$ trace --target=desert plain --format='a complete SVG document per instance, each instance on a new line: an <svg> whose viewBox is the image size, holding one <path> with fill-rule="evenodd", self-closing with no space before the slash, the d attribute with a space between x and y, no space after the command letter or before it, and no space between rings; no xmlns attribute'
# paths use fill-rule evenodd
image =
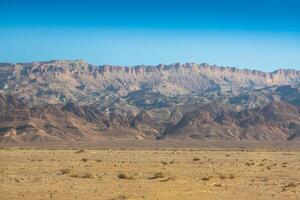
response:
<svg viewBox="0 0 300 200"><path fill-rule="evenodd" d="M197 200L201 199L218 200L240 199L244 200L269 199L292 200L300 199L300 150L266 150L260 149L243 150L193 149L83 149L62 150L47 149L3 148L0 152L0 200L60 199L109 200L141 199L158 200Z"/></svg>

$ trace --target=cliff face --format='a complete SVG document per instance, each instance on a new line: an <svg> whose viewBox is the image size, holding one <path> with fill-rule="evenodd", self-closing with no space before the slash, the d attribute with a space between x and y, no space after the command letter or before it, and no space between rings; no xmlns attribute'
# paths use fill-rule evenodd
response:
<svg viewBox="0 0 300 200"><path fill-rule="evenodd" d="M270 121L268 113L263 112L271 105L277 105L278 110L274 113L269 109L270 116L282 115L283 111L290 106L297 110L300 103L300 71L294 70L278 70L270 73L260 71L191 63L151 66L140 65L131 67L111 66L107 65L101 66L92 65L80 60L74 61L57 61L16 64L0 63L0 85L2 113L0 121L1 137L14 136L16 142L33 141L37 138L45 138L42 140L74 140L110 138L161 139L168 137L178 137L198 139L224 139L285 140L298 138L299 113L293 113L293 117L285 117L288 113L281 117L281 121ZM30 124L29 128L21 129L16 125L17 121L21 123ZM252 113L246 120L243 113ZM30 141L23 135L31 135ZM258 123L249 123L254 121Z"/></svg>
<svg viewBox="0 0 300 200"><path fill-rule="evenodd" d="M88 64L83 61L57 61L34 63L18 64L14 65L10 64L1 64L0 70L0 87L2 91L17 92L21 94L27 99L48 96L43 100L48 103L56 103L63 102L70 99L77 101L83 96L87 97L92 93L114 92L116 96L124 96L131 92L147 89L155 90L162 94L170 96L182 95L191 93L202 94L208 91L232 92L238 94L246 90L250 90L277 85L297 85L300 81L300 71L292 70L280 70L270 73L252 70L245 70L234 68L213 66L206 64L197 64L189 63L181 65L180 63L169 65L124 67L114 66L96 66ZM89 102L94 102L93 98L88 99ZM91 95L97 100L97 95ZM81 103L85 104L86 99ZM41 98L36 100L40 102Z"/></svg>

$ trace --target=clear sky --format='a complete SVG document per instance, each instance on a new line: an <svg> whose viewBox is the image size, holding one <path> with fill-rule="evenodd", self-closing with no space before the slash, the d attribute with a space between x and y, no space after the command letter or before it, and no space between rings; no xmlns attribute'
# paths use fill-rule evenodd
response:
<svg viewBox="0 0 300 200"><path fill-rule="evenodd" d="M300 69L300 1L296 0L168 0L52 0L0 0L0 62L20 62L39 61L57 59L83 59L93 64L104 64L125 65L170 63L179 62L193 62L200 63L204 62L226 66L231 66L272 71L278 68L289 68Z"/></svg>

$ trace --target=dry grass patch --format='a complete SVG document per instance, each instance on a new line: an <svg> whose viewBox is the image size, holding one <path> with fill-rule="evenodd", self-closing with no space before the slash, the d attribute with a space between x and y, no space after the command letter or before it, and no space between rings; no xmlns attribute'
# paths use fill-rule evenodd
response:
<svg viewBox="0 0 300 200"><path fill-rule="evenodd" d="M289 183L286 185L282 187L282 191L285 191L290 188L295 188L300 184L296 184L292 182L290 183Z"/></svg>
<svg viewBox="0 0 300 200"><path fill-rule="evenodd" d="M74 173L70 175L70 177L75 178L89 179L93 178L92 174L90 173Z"/></svg>

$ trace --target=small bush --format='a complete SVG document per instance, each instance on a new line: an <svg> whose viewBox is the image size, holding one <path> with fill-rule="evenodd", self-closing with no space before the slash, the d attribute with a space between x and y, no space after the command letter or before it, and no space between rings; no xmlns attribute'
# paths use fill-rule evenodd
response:
<svg viewBox="0 0 300 200"><path fill-rule="evenodd" d="M235 179L235 176L233 174L229 174L228 179Z"/></svg>
<svg viewBox="0 0 300 200"><path fill-rule="evenodd" d="M252 166L256 164L253 162L246 162L245 165L248 166Z"/></svg>
<svg viewBox="0 0 300 200"><path fill-rule="evenodd" d="M200 161L200 158L194 158L193 160L194 162L199 161Z"/></svg>
<svg viewBox="0 0 300 200"><path fill-rule="evenodd" d="M153 179L162 178L165 176L160 172L157 172L159 173L155 173L152 177L149 177L149 179Z"/></svg>
<svg viewBox="0 0 300 200"><path fill-rule="evenodd" d="M134 178L135 177L129 176L125 175L127 174L122 173L118 175L118 178L121 179L133 180Z"/></svg>
<svg viewBox="0 0 300 200"><path fill-rule="evenodd" d="M201 180L204 181L208 181L213 177L209 176L204 176L206 177L202 177Z"/></svg>
<svg viewBox="0 0 300 200"><path fill-rule="evenodd" d="M282 191L285 191L289 188L294 188L298 186L300 184L296 184L292 182L290 183L289 183L286 185L282 187Z"/></svg>
<svg viewBox="0 0 300 200"><path fill-rule="evenodd" d="M222 184L220 183L214 183L213 186L216 187L222 187Z"/></svg>
<svg viewBox="0 0 300 200"><path fill-rule="evenodd" d="M162 161L161 162L163 165L167 165L168 163L164 161Z"/></svg>
<svg viewBox="0 0 300 200"><path fill-rule="evenodd" d="M223 174L218 174L219 178L222 179L234 179L235 178L233 174L230 174L227 176Z"/></svg>
<svg viewBox="0 0 300 200"><path fill-rule="evenodd" d="M78 173L74 174L71 174L70 177L75 178L81 178L85 179L88 178L92 178L92 174L88 173Z"/></svg>
<svg viewBox="0 0 300 200"><path fill-rule="evenodd" d="M82 153L86 153L86 150L85 149L81 149L75 152L77 154Z"/></svg>
<svg viewBox="0 0 300 200"><path fill-rule="evenodd" d="M226 176L222 174L219 174L219 178L222 179L226 179Z"/></svg>
<svg viewBox="0 0 300 200"><path fill-rule="evenodd" d="M162 182L168 182L166 181L174 180L174 178L173 177L169 177L167 178L159 181Z"/></svg>
<svg viewBox="0 0 300 200"><path fill-rule="evenodd" d="M69 174L70 173L70 169L63 169L59 171L58 174L59 175Z"/></svg>
<svg viewBox="0 0 300 200"><path fill-rule="evenodd" d="M109 199L112 200L125 200L129 198L125 197L127 196L121 195L115 198Z"/></svg>

